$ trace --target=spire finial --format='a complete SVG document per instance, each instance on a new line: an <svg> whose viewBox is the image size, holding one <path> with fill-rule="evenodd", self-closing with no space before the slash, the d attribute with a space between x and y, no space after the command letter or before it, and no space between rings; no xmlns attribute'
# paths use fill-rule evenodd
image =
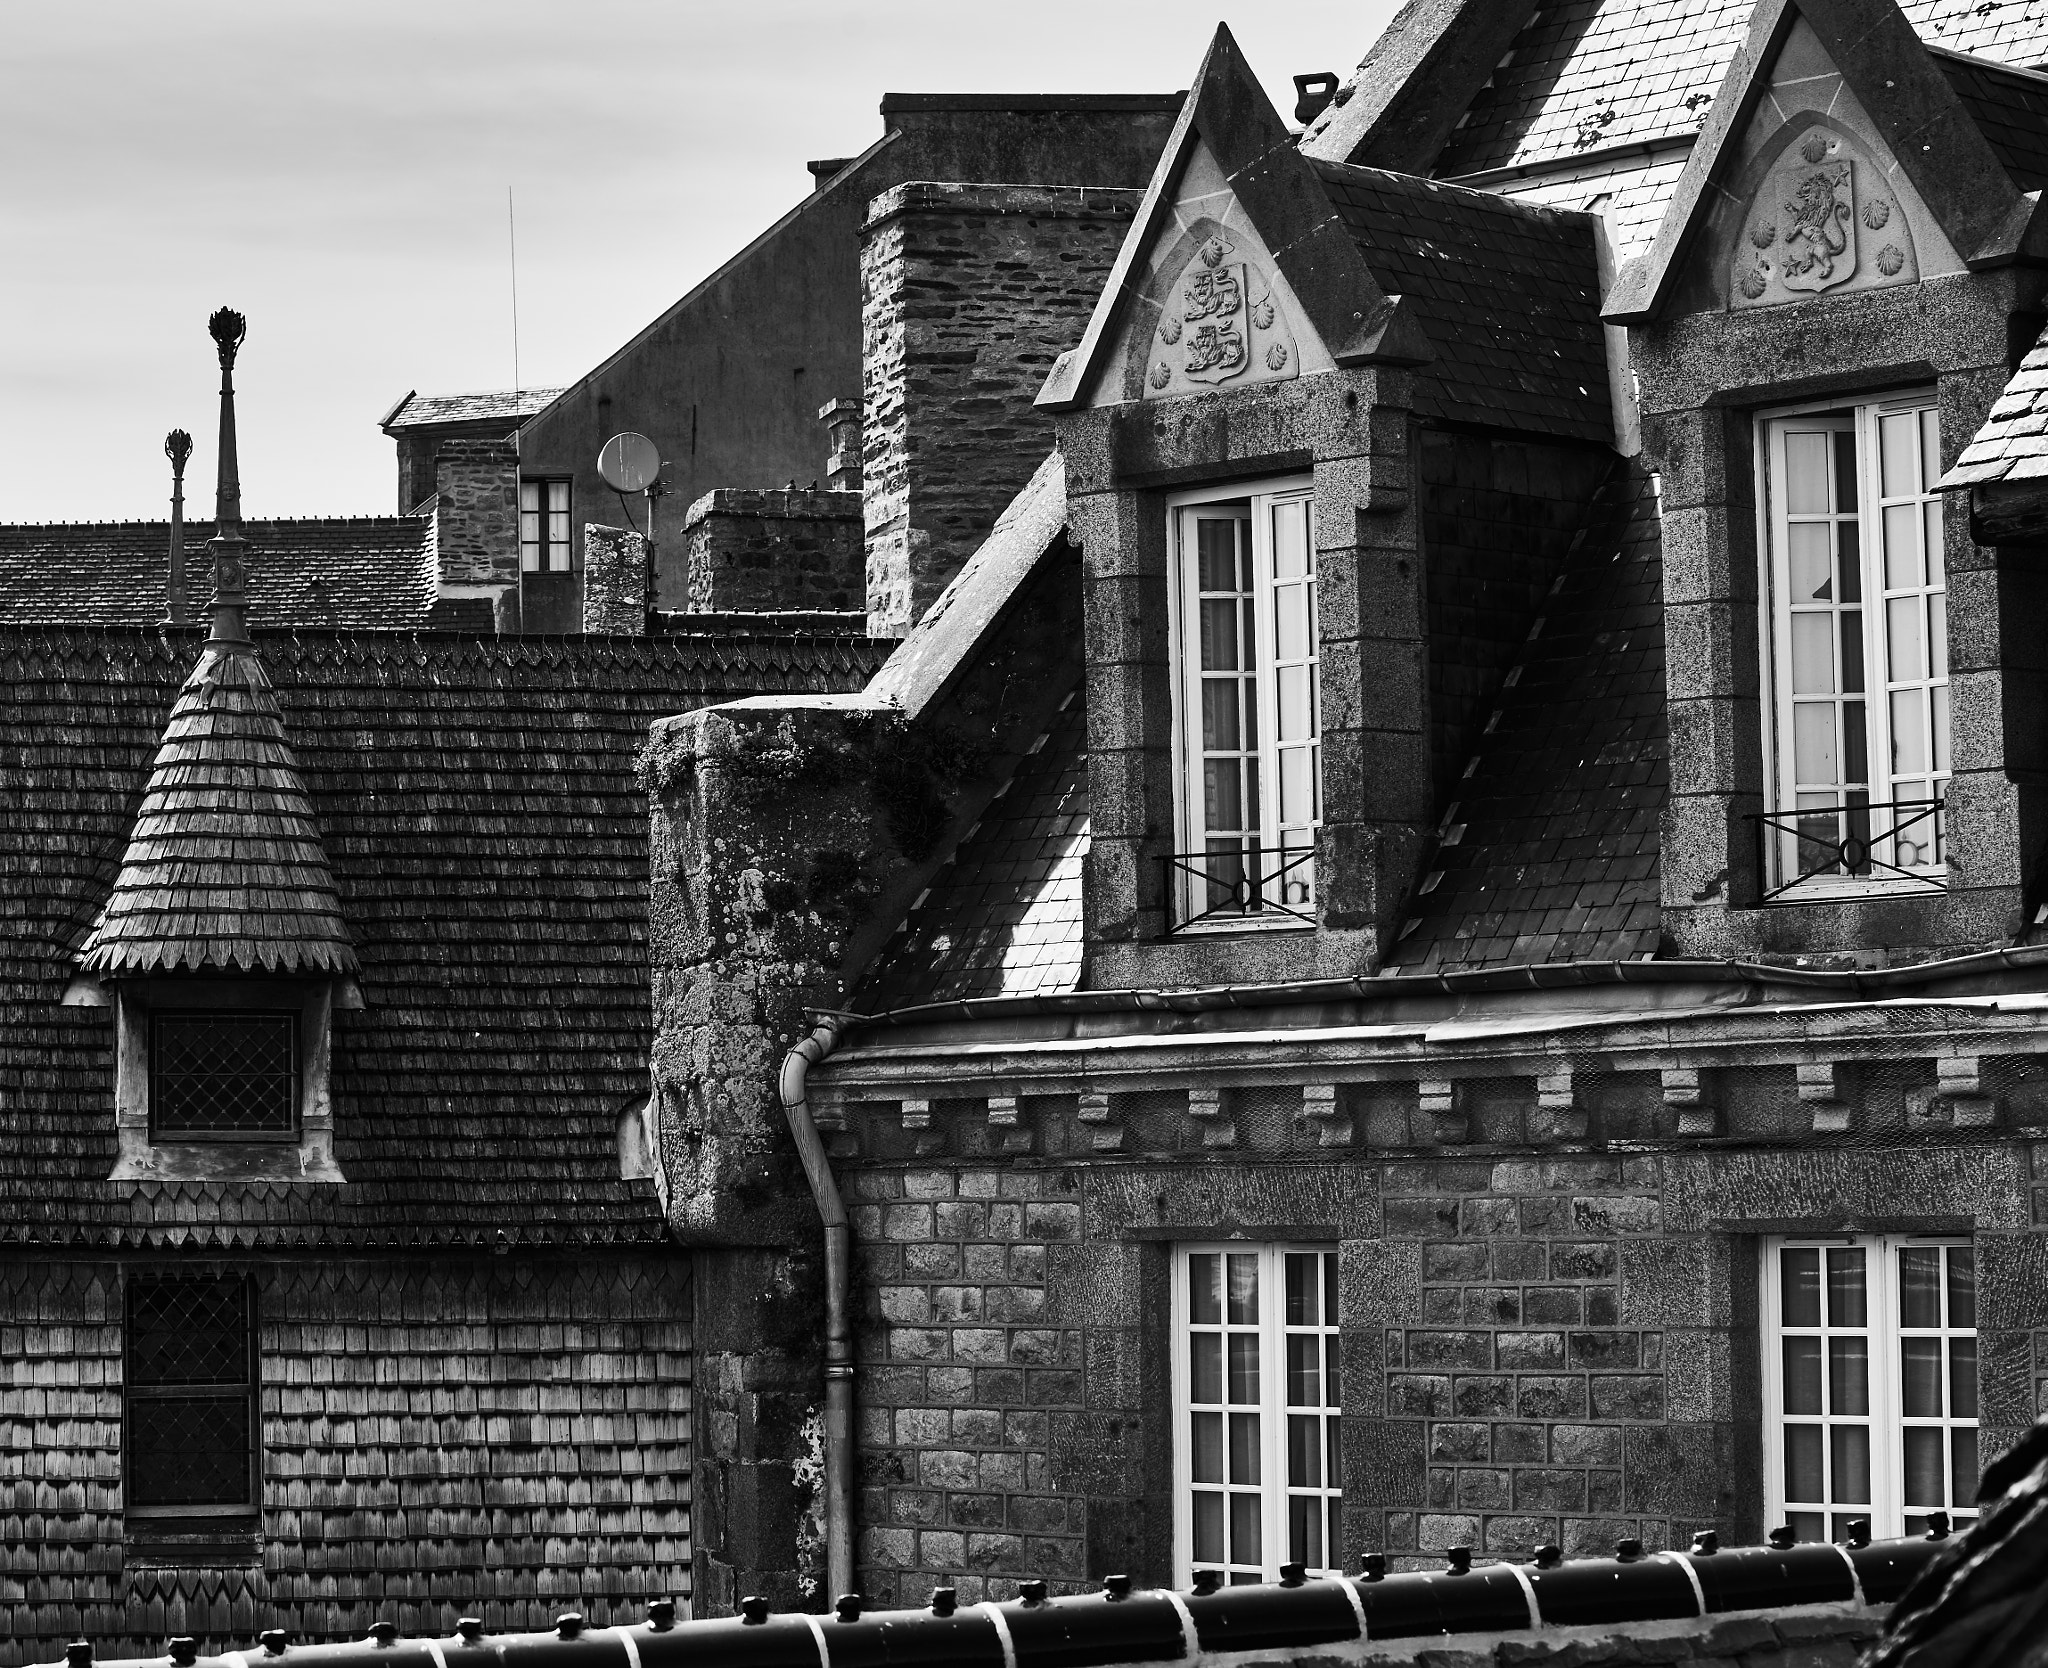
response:
<svg viewBox="0 0 2048 1668"><path fill-rule="evenodd" d="M211 638L216 641L247 641L247 630L242 611L246 602L244 559L246 545L242 537L234 397L232 374L236 354L246 335L246 318L231 309L222 307L209 318L208 329L217 349L221 372L216 518L216 534L210 544L215 582Z"/></svg>
<svg viewBox="0 0 2048 1668"><path fill-rule="evenodd" d="M176 626L188 625L190 617L187 592L184 544L184 472L193 448L190 435L181 429L174 429L165 437L164 450L173 467L172 512L171 516L167 611L167 623Z"/></svg>

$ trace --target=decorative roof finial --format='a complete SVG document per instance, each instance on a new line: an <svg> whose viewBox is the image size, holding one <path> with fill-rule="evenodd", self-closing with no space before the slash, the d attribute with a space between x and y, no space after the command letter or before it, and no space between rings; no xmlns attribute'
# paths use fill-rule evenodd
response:
<svg viewBox="0 0 2048 1668"><path fill-rule="evenodd" d="M167 624L182 626L190 623L186 576L184 542L184 472L193 448L190 435L181 429L173 429L165 439L164 450L173 467L173 485L170 533Z"/></svg>
<svg viewBox="0 0 2048 1668"><path fill-rule="evenodd" d="M223 308L211 315L207 326L217 348L221 371L220 407L215 536L210 543L215 582L211 639L224 642L247 642L245 570L246 544L242 537L234 397L232 374L235 356L246 335L246 318L231 309Z"/></svg>

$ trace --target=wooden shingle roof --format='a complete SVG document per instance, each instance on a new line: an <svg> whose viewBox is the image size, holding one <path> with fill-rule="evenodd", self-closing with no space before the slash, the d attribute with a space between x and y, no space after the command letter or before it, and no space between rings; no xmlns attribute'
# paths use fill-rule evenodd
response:
<svg viewBox="0 0 2048 1668"><path fill-rule="evenodd" d="M208 642L171 712L118 877L80 958L83 972L114 978L179 972L232 971L308 976L353 974L357 965L310 803L296 766L269 678L253 644L217 638Z"/></svg>
<svg viewBox="0 0 2048 1668"><path fill-rule="evenodd" d="M337 1245L654 1242L666 1231L652 1180L621 1180L618 1115L646 1092L653 1009L647 939L648 812L633 766L654 718L743 695L860 689L889 646L860 636L709 628L654 638L482 638L452 634L303 632L264 639L264 660L358 956L364 1008L334 1016L335 1153L348 1185L114 1183L113 1030L106 1010L61 1005L77 954L115 877L161 737L199 640L196 633L0 628L0 779L8 784L0 852L0 1245Z"/></svg>

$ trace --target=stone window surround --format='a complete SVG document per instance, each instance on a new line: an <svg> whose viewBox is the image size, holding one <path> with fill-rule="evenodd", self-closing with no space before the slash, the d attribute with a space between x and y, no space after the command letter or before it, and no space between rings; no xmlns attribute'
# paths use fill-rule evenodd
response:
<svg viewBox="0 0 2048 1668"><path fill-rule="evenodd" d="M116 1062L113 1107L120 1152L109 1181L274 1181L338 1183L346 1180L334 1157L330 1085L332 1010L362 1007L355 981L303 980L218 975L114 981L103 987L81 979L66 996L69 1004L111 1007L116 1031ZM299 1084L296 1138L155 1140L150 1125L150 1014L155 1009L290 1009L299 1012L298 1050Z"/></svg>
<svg viewBox="0 0 2048 1668"><path fill-rule="evenodd" d="M1426 658L1419 653L1422 613L1413 459L1412 374L1387 367L1355 367L1223 394L1092 409L1062 416L1059 434L1067 472L1070 533L1083 548L1091 722L1090 791L1094 825L1085 884L1091 983L1135 986L1287 979L1351 973L1376 958L1381 937L1392 933L1433 817L1426 732ZM1166 935L1162 865L1175 824L1169 602L1169 500L1191 492L1243 488L1304 474L1314 483L1324 810L1317 850L1318 920L1312 931ZM1357 807L1353 820L1332 821L1332 807ZM1360 783L1377 783L1369 805Z"/></svg>
<svg viewBox="0 0 2048 1668"><path fill-rule="evenodd" d="M1697 314L1630 329L1630 347L1645 416L1646 463L1660 475L1672 777L1663 835L1664 920L1676 954L1720 956L2003 943L2017 931L2021 861L2031 837L2018 828L2024 808L2008 772L2031 763L2022 731L2007 740L2003 685L2013 672L1984 655L2002 657L2001 578L1993 551L1977 548L1957 507L1945 516L1954 758L1944 842L1950 865L1947 892L1760 906L1763 887L1753 813L1764 811L1767 781L1762 712L1761 580L1764 549L1756 471L1757 418L1803 404L1861 401L1933 386L1939 407L1944 465L1968 443L2007 379L2008 336L2025 310L2040 304L2033 281L2000 272L1937 278L1914 286L1735 314Z"/></svg>

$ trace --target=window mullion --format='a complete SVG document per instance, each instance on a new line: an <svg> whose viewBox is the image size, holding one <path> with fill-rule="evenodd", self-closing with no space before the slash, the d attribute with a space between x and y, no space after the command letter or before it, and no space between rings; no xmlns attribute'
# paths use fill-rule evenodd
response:
<svg viewBox="0 0 2048 1668"><path fill-rule="evenodd" d="M1285 1246L1269 1245L1262 1249L1262 1280L1268 1300L1262 1305L1261 1314L1265 1333L1263 1353L1268 1364L1264 1388L1262 1418L1267 1422L1266 1445L1269 1467L1265 1492L1266 1534L1264 1563L1267 1580L1277 1579L1278 1567L1287 1553L1288 1494L1285 1359Z"/></svg>

